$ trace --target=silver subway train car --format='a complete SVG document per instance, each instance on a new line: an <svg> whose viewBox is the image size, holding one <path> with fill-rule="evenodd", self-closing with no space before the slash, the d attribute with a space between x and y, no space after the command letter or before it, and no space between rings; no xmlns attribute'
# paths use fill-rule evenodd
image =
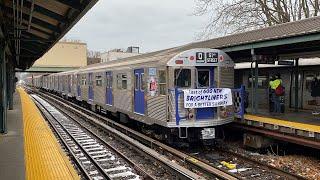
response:
<svg viewBox="0 0 320 180"><path fill-rule="evenodd" d="M80 103L85 104L93 110L99 112L103 111L118 116L121 122L127 123L134 122L142 129L149 130L155 134L160 138L170 141L179 139L180 140L193 141L201 139L206 140L210 140L216 138L219 134L221 126L231 122L235 117L243 116L243 102L240 101L243 94L241 89L234 89L234 63L230 57L221 50L197 48L184 51L180 51L176 49L171 49L103 63L92 65L71 71L41 76L41 82L48 82L38 87L60 94L66 98L73 99Z"/></svg>

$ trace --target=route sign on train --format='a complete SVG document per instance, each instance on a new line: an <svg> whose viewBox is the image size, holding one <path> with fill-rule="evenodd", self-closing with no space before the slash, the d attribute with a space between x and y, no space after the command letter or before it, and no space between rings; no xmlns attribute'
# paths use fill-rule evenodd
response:
<svg viewBox="0 0 320 180"><path fill-rule="evenodd" d="M200 48L195 48L197 49L192 49L184 51L178 54L171 59L167 64L169 66L211 66L230 67L234 67L234 63L228 55L224 52L220 50L216 49Z"/></svg>
<svg viewBox="0 0 320 180"><path fill-rule="evenodd" d="M218 53L216 52L206 52L208 53L200 52L196 52L196 62L199 63L218 63Z"/></svg>

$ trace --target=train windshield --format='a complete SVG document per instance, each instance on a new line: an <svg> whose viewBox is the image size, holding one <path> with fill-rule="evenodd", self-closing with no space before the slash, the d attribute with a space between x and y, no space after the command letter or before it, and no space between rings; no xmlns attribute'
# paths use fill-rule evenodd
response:
<svg viewBox="0 0 320 180"><path fill-rule="evenodd" d="M206 88L210 87L210 71L208 70L198 70L198 88Z"/></svg>
<svg viewBox="0 0 320 180"><path fill-rule="evenodd" d="M174 82L176 87L183 87L181 88L190 87L191 85L191 70L189 69L175 69L175 82Z"/></svg>

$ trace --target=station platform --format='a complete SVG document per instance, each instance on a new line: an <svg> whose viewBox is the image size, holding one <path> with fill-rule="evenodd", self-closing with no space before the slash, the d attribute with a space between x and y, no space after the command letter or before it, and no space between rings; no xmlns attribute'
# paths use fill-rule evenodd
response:
<svg viewBox="0 0 320 180"><path fill-rule="evenodd" d="M262 109L259 109L259 113L255 114L248 113L244 115L244 119L237 119L236 122L248 125L249 126L253 126L262 128L275 131L278 131L282 133L286 133L311 139L320 140L320 116L311 115L313 114L308 111L303 111L296 112L292 110L288 110L284 113L276 115L270 113L266 110Z"/></svg>
<svg viewBox="0 0 320 180"><path fill-rule="evenodd" d="M21 179L68 179L72 180L80 178L66 155L61 148L54 135L38 109L29 96L22 88L18 88L16 93L14 95L14 109L8 111L8 133L0 136L0 179L20 180Z"/></svg>

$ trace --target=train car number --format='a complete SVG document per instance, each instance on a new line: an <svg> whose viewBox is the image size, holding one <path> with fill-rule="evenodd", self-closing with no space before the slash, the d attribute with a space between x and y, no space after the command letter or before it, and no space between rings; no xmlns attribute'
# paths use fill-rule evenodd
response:
<svg viewBox="0 0 320 180"><path fill-rule="evenodd" d="M215 139L215 128L205 128L201 131L202 139L206 140L204 139Z"/></svg>

